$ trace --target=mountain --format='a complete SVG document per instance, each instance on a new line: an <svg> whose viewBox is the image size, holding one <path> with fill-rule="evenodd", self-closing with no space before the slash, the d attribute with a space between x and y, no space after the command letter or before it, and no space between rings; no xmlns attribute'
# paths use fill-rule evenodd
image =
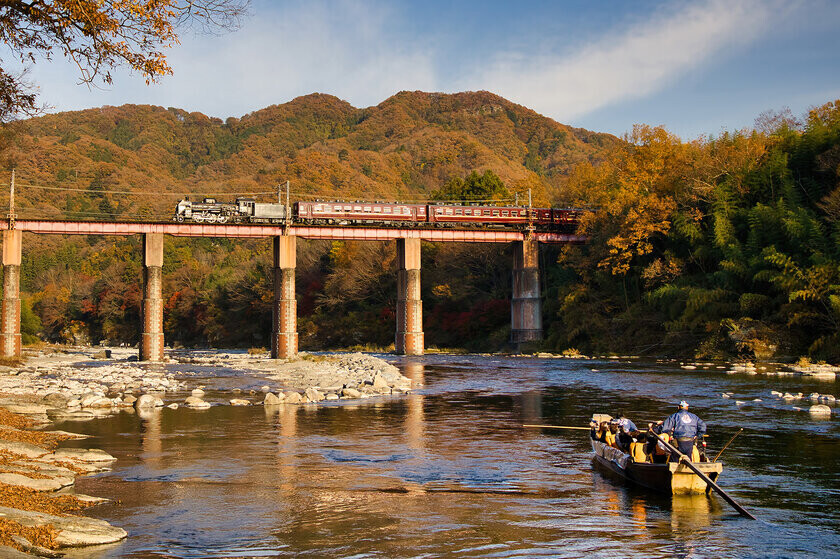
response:
<svg viewBox="0 0 840 559"><path fill-rule="evenodd" d="M293 196L420 200L453 177L490 169L500 176L511 190L523 194L531 188L538 203L551 203L559 198L569 169L583 160L597 162L619 141L616 137L564 125L491 93L482 91L449 94L402 91L376 106L359 109L331 95L315 93L224 121L195 112L147 105L127 105L53 114L20 122L5 131L4 164L16 168L18 185L16 203L20 217L105 219L126 216L168 219L176 200L184 194L270 192L289 179Z"/></svg>

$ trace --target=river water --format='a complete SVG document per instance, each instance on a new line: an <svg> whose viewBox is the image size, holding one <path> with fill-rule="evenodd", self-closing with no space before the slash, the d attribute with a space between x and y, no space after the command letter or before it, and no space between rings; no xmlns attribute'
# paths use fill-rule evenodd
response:
<svg viewBox="0 0 840 559"><path fill-rule="evenodd" d="M674 364L613 360L561 360L488 356L433 355L420 358L385 357L423 386L408 396L314 406L287 406L278 408L215 406L208 410L166 409L142 417L127 413L83 423L63 423L59 427L95 435L83 445L101 448L119 458L111 472L77 480L77 491L114 499L87 512L128 530L129 538L118 546L74 552L72 557L266 557L292 555L324 557L788 557L840 555L840 423L836 417L819 420L771 397L770 390L838 394L837 383L798 378L726 374L717 368L685 370ZM667 416L684 397L709 425L709 449L716 452L740 426L745 430L725 453L721 485L759 520L742 519L719 496L664 497L608 480L593 469L587 431L523 429L522 424L586 425L591 413L622 410L639 424ZM234 372L193 365L190 370L208 387L208 397L232 384ZM732 399L721 399L722 392L734 392Z"/></svg>

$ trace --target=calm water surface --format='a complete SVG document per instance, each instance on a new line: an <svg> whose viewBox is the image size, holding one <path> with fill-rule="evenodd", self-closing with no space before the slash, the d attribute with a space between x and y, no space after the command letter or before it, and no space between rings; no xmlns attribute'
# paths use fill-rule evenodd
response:
<svg viewBox="0 0 840 559"><path fill-rule="evenodd" d="M166 409L144 416L124 413L110 418L59 426L95 435L84 444L101 448L118 457L112 472L77 480L77 491L115 499L89 512L129 531L129 539L118 546L76 552L72 557L270 557L279 555L363 557L772 557L837 556L840 552L840 430L837 419L816 420L770 397L770 390L837 394L837 384L795 378L728 375L717 369L685 371L674 365L613 361L588 361L441 355L421 358L387 358L424 386L408 397L375 399L348 404L267 408L219 406L206 410ZM658 497L604 478L592 468L588 432L522 429L522 423L585 425L591 413L623 410L638 423L663 418L685 397L710 426L709 448L716 452L740 426L746 429L724 455L725 468L720 484L761 521L742 519L718 496ZM208 395L243 382L224 369L190 367L208 387ZM735 393L732 399L720 399L726 391ZM750 402L737 408L734 398Z"/></svg>

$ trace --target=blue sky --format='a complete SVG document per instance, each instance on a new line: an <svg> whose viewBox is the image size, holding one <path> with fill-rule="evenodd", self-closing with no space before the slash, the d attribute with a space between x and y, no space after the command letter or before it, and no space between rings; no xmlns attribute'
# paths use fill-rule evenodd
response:
<svg viewBox="0 0 840 559"><path fill-rule="evenodd" d="M29 76L41 89L41 99L55 111L131 103L172 106L223 118L242 115L314 91L333 94L358 107L374 105L401 90L444 91L489 90L561 122L594 130L622 134L636 123L661 124L686 139L749 126L760 112L788 106L796 114L840 96L840 1L725 0L600 2L592 1L467 1L300 0L278 1L253 0L250 15L238 32L222 35L182 35L182 44L168 53L175 75L148 87L139 76L117 71L113 85L92 90L79 84L73 67L61 59L37 62Z"/></svg>

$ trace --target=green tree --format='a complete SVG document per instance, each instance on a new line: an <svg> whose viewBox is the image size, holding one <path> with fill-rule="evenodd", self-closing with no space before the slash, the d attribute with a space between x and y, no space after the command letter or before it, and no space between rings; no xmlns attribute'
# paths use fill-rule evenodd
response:
<svg viewBox="0 0 840 559"><path fill-rule="evenodd" d="M455 177L451 179L441 188L431 193L430 198L434 200L484 201L504 200L512 198L511 193L502 181L492 170L488 170L481 174L474 170L465 178Z"/></svg>

